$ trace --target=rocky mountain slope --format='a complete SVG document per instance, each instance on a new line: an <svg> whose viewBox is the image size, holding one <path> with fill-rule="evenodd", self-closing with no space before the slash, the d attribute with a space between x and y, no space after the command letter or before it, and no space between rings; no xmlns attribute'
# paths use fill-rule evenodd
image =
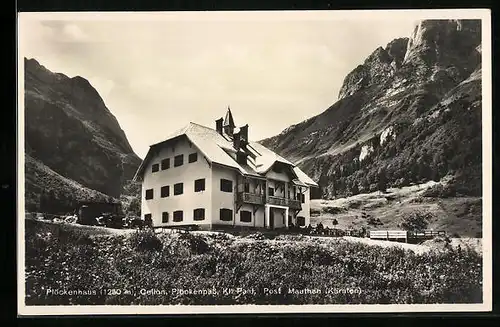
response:
<svg viewBox="0 0 500 327"><path fill-rule="evenodd" d="M53 73L33 59L25 59L25 139L26 161L26 196L30 205L36 205L36 200L42 189L48 192L52 190L59 194L68 192L78 199L85 198L92 194L91 198L119 197L123 192L123 188L133 176L141 160L133 151L116 119L106 106L98 93L87 80L79 76L71 78L59 73ZM62 181L68 188L60 188L61 183L48 182L47 178ZM42 180L36 176L43 176L48 177Z"/></svg>
<svg viewBox="0 0 500 327"><path fill-rule="evenodd" d="M337 102L321 114L286 129L278 135L260 142L295 162L321 184L322 197L345 196L392 186L398 187L433 179L438 180L447 175L455 176L451 184L452 192L474 195L481 195L481 22L477 20L427 20L418 23L410 37L395 39L384 48L379 47L361 64L345 77Z"/></svg>

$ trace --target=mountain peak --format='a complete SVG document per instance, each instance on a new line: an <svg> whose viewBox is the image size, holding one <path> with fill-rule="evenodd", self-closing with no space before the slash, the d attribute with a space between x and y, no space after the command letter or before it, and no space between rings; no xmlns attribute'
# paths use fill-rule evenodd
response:
<svg viewBox="0 0 500 327"><path fill-rule="evenodd" d="M466 194L480 194L481 188L480 174L481 170L480 150L481 128L481 70L480 21L419 21L410 37L395 38L384 47L379 46L346 76L339 93L339 100L320 114L284 130L281 134L261 141L263 145L290 159L319 183L325 197L347 196L361 192L365 193L376 189L381 166L388 171L389 182L396 187L453 174L464 182ZM369 159L360 164L360 159L365 153ZM455 168L447 168L452 161Z"/></svg>
<svg viewBox="0 0 500 327"><path fill-rule="evenodd" d="M424 20L417 23L410 37L397 38L388 43L385 49L379 45L366 59L362 65L358 66L346 76L339 93L339 100L369 87L377 87L381 86L395 75L403 66L408 66L406 74L412 70L413 74L407 78L416 78L422 83L431 76L436 70L445 69L451 66L461 67L458 72L454 73L453 79L463 79L472 72L480 61L480 43L481 39L480 26L480 20Z"/></svg>
<svg viewBox="0 0 500 327"><path fill-rule="evenodd" d="M39 66L41 66L37 60L33 58L30 58L24 57L24 61L25 65L27 64L31 64Z"/></svg>
<svg viewBox="0 0 500 327"><path fill-rule="evenodd" d="M417 23L409 39L407 50L403 63L414 61L423 61L428 65L439 64L441 61L449 59L445 56L441 56L441 54L454 54L458 51L452 51L456 49L460 50L460 54L474 50L481 42L481 20L424 20Z"/></svg>
<svg viewBox="0 0 500 327"><path fill-rule="evenodd" d="M98 92L85 77L77 76L70 78L63 74L51 72L33 59L25 59L25 95L26 143L33 156L58 173L83 185L112 196L119 196L125 179L131 179L140 161L132 149L115 116L109 111Z"/></svg>

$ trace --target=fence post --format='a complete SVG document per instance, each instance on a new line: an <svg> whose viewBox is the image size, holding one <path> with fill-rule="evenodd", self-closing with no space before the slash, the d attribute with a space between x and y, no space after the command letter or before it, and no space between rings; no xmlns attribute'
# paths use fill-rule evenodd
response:
<svg viewBox="0 0 500 327"><path fill-rule="evenodd" d="M389 240L389 232L387 229L386 233L387 237L386 235L387 240Z"/></svg>

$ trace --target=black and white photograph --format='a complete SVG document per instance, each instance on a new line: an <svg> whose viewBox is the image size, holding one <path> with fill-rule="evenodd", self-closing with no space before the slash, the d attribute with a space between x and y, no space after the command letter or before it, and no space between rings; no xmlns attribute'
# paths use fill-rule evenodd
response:
<svg viewBox="0 0 500 327"><path fill-rule="evenodd" d="M486 9L448 10L255 11L209 12L112 12L18 13L18 47L18 313L22 315L246 313L490 311L492 307L491 252L491 13Z"/></svg>

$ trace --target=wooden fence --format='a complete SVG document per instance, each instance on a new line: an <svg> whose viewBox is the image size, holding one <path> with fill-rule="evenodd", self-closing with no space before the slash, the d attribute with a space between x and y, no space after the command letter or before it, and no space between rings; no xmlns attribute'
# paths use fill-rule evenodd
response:
<svg viewBox="0 0 500 327"><path fill-rule="evenodd" d="M388 240L405 241L405 242L422 240L431 239L437 236L445 236L447 232L443 231L432 231L412 232L400 230L386 230L384 231L370 231L370 239Z"/></svg>
<svg viewBox="0 0 500 327"><path fill-rule="evenodd" d="M385 231L370 231L369 237L371 239L390 240L403 241L407 242L408 240L408 233L407 231L395 230L387 230Z"/></svg>

